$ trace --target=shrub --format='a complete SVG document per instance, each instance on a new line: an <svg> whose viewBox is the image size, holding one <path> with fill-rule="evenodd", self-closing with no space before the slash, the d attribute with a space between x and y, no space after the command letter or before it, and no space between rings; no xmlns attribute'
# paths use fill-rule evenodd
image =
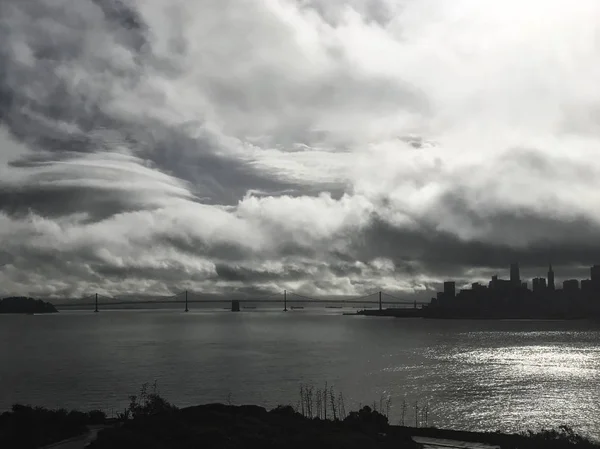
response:
<svg viewBox="0 0 600 449"><path fill-rule="evenodd" d="M86 433L87 414L75 411L69 412L63 409L51 410L41 407L34 407L17 404L12 407L11 412L3 413L0 422L0 447L15 449L31 449L49 444L78 435Z"/></svg>
<svg viewBox="0 0 600 449"><path fill-rule="evenodd" d="M543 429L538 432L528 431L524 436L528 437L536 446L548 448L558 448L574 446L581 448L590 447L588 448L598 447L588 439L576 433L570 426L563 425L555 429Z"/></svg>
<svg viewBox="0 0 600 449"><path fill-rule="evenodd" d="M277 407L270 411L270 413L279 415L284 416L303 416L297 412L296 411L292 406L288 405L278 405Z"/></svg>
<svg viewBox="0 0 600 449"><path fill-rule="evenodd" d="M88 413L88 423L92 425L95 425L104 424L106 420L106 413L100 410L93 410L89 412Z"/></svg>
<svg viewBox="0 0 600 449"><path fill-rule="evenodd" d="M356 430L360 430L366 432L381 432L386 431L389 425L387 417L379 412L372 409L368 406L363 406L358 412L354 411L349 413L349 415L342 421L347 425Z"/></svg>
<svg viewBox="0 0 600 449"><path fill-rule="evenodd" d="M171 413L179 410L159 395L159 393L156 381L152 387L152 391L149 391L149 387L147 383L142 385L139 395L134 395L130 396L130 403L127 410L130 414L123 414L127 417L131 416L134 419L146 417L164 413Z"/></svg>

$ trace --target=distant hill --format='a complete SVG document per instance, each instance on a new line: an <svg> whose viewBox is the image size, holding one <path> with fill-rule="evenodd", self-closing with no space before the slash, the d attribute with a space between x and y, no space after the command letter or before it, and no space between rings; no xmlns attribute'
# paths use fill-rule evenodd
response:
<svg viewBox="0 0 600 449"><path fill-rule="evenodd" d="M11 297L0 300L0 314L5 313L12 313L27 314L34 313L38 314L45 313L57 313L56 308L51 303L26 297Z"/></svg>

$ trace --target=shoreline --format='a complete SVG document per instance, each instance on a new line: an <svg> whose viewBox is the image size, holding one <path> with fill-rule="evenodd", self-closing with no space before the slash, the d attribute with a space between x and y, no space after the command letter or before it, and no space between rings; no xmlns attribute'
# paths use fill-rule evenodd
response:
<svg viewBox="0 0 600 449"><path fill-rule="evenodd" d="M388 308L383 310L375 309L365 309L357 311L354 313L344 313L345 316L361 316L378 317L401 318L416 318L432 320L481 320L485 321L504 320L554 321L592 321L599 320L600 316L588 315L570 315L558 316L555 314L498 314L495 315L486 313L452 313L444 314L427 312L427 309L416 309Z"/></svg>

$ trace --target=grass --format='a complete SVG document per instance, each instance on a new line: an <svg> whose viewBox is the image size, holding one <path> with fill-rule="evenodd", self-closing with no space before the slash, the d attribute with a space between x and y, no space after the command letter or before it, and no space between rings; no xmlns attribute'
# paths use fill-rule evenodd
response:
<svg viewBox="0 0 600 449"><path fill-rule="evenodd" d="M346 408L346 402L342 392L335 392L334 388L326 383L324 387L320 388L309 385L301 385L299 391L299 399L293 409L305 417L321 419L344 420L347 415ZM430 410L429 403L420 404L415 400L414 407L414 427L428 427L431 425L430 420ZM381 395L378 401L374 401L368 406L373 410L378 412L385 416L389 420L392 407L392 397ZM403 426L407 425L408 413L408 402L404 398L401 404L401 415L399 425ZM359 404L359 409L363 407L363 404Z"/></svg>

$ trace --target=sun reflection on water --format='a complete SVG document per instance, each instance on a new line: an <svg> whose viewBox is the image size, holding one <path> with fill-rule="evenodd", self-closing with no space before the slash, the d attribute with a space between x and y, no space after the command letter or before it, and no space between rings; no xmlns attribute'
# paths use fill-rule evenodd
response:
<svg viewBox="0 0 600 449"><path fill-rule="evenodd" d="M533 428L555 427L557 422L569 425L585 433L594 429L594 422L600 411L598 406L600 399L597 393L590 394L590 385L597 385L600 378L600 349L594 345L581 345L581 336L565 335L565 333L531 332L526 334L510 335L494 335L490 333L482 338L488 341L489 345L481 345L482 335L468 335L474 340L479 340L478 344L471 347L459 347L437 352L438 359L449 366L446 385L453 389L446 403L442 405L438 413L460 410L475 428L493 416L503 416L503 430L525 430ZM530 344L539 340L550 341L548 344ZM569 340L578 340L578 344L570 344ZM502 346L502 341L509 343Z"/></svg>

